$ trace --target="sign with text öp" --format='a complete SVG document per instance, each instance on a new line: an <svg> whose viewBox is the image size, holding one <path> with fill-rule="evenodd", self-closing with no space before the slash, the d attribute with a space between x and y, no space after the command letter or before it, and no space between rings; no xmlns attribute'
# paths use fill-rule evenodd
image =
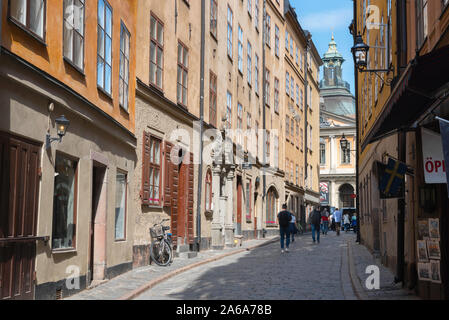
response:
<svg viewBox="0 0 449 320"><path fill-rule="evenodd" d="M425 180L426 184L447 184L446 175L446 168L442 146L441 135L433 131L423 128L422 129L422 144L423 160Z"/></svg>

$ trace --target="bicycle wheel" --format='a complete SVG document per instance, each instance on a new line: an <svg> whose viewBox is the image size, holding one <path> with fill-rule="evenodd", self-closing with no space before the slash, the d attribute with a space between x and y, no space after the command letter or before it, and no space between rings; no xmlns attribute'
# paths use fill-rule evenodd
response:
<svg viewBox="0 0 449 320"><path fill-rule="evenodd" d="M152 244L150 253L153 261L157 264L161 266L165 266L169 264L171 262L172 256L172 250L168 243L164 240L160 240L162 241L156 241Z"/></svg>

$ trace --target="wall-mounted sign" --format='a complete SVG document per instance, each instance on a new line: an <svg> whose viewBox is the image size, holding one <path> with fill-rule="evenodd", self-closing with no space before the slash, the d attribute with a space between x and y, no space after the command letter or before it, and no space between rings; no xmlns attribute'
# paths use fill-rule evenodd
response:
<svg viewBox="0 0 449 320"><path fill-rule="evenodd" d="M422 148L424 169L425 181L428 184L438 184L447 183L446 176L446 169L442 146L441 135L435 132L422 128Z"/></svg>
<svg viewBox="0 0 449 320"><path fill-rule="evenodd" d="M329 205L329 183L327 182L321 182L320 185L320 204L323 205Z"/></svg>

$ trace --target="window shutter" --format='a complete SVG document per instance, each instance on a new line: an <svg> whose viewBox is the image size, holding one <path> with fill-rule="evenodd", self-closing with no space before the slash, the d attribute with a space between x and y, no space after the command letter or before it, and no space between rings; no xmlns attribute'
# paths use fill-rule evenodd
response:
<svg viewBox="0 0 449 320"><path fill-rule="evenodd" d="M144 131L143 134L142 169L142 184L141 195L142 205L149 205L150 191L150 179L149 175L150 153L151 151L150 146L150 134Z"/></svg>
<svg viewBox="0 0 449 320"><path fill-rule="evenodd" d="M173 187L173 165L171 162L170 157L171 151L174 145L170 143L166 141L165 140L164 145L165 143L163 156L164 162L164 173L163 206L166 207L170 207L171 205L172 194L171 194Z"/></svg>

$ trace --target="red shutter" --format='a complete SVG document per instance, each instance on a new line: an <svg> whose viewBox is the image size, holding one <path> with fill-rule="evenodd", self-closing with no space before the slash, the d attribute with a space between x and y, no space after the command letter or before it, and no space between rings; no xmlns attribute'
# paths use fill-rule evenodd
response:
<svg viewBox="0 0 449 320"><path fill-rule="evenodd" d="M142 160L142 180L141 199L143 205L149 205L150 191L150 179L149 174L150 154L151 150L150 145L151 138L149 133L144 131L143 134Z"/></svg>
<svg viewBox="0 0 449 320"><path fill-rule="evenodd" d="M163 202L163 206L167 207L171 206L171 202L172 196L171 192L172 188L173 180L172 182L173 177L173 173L174 167L170 159L171 149L172 151L173 146L172 144L168 142L163 142L165 143L163 156L164 162L164 183Z"/></svg>
<svg viewBox="0 0 449 320"><path fill-rule="evenodd" d="M194 241L194 233L193 226L194 222L193 211L194 200L193 202L194 186L194 172L193 157L193 153L189 153L190 155L190 162L188 168L189 168L188 173L188 202L187 206L188 210L187 209L188 218L187 216L188 222L188 243L193 245Z"/></svg>

